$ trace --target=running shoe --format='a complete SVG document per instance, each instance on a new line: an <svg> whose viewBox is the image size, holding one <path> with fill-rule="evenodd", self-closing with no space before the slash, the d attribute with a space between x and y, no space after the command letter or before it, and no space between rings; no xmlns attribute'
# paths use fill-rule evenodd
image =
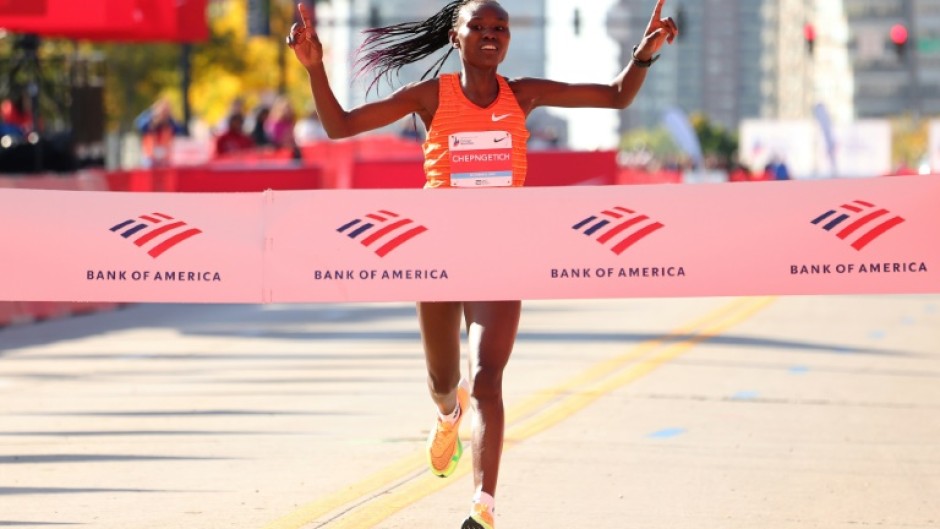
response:
<svg viewBox="0 0 940 529"><path fill-rule="evenodd" d="M474 503L472 507L472 513L462 524L461 529L494 529L495 525L493 513L482 503Z"/></svg>
<svg viewBox="0 0 940 529"><path fill-rule="evenodd" d="M460 414L454 424L449 424L438 417L435 425L430 432L427 442L427 458L432 473L440 477L447 477L453 473L456 468L463 451L463 447L458 435L460 422L469 411L470 407L470 393L469 382L462 378L457 388L457 399L460 410Z"/></svg>

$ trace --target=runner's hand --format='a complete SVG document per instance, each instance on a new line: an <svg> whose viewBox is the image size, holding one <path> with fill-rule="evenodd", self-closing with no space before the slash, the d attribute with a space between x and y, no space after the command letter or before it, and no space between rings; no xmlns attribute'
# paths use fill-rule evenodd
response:
<svg viewBox="0 0 940 529"><path fill-rule="evenodd" d="M636 57L642 60L647 60L659 52L666 42L671 44L678 35L679 29L674 20L670 17L662 18L662 11L666 0L658 0L652 15L643 40L637 48Z"/></svg>
<svg viewBox="0 0 940 529"><path fill-rule="evenodd" d="M291 47L300 63L306 68L321 64L323 59L323 49L310 16L309 10L303 3L299 3L298 8L302 22L302 25L298 23L293 24L286 39L288 47Z"/></svg>

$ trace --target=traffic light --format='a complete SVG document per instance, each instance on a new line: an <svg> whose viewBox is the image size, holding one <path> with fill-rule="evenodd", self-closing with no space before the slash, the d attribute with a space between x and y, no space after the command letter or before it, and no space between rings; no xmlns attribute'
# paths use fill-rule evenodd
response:
<svg viewBox="0 0 940 529"><path fill-rule="evenodd" d="M580 9L575 8L573 18L573 29L576 36L580 35L582 23Z"/></svg>
<svg viewBox="0 0 940 529"><path fill-rule="evenodd" d="M804 26L804 38L806 45L807 53L811 55L814 53L816 36L816 31L814 25L811 23L806 23Z"/></svg>
<svg viewBox="0 0 940 529"><path fill-rule="evenodd" d="M909 42L909 33L907 28L902 24L896 24L891 27L889 35L891 42L895 48L898 60L903 61L906 55Z"/></svg>

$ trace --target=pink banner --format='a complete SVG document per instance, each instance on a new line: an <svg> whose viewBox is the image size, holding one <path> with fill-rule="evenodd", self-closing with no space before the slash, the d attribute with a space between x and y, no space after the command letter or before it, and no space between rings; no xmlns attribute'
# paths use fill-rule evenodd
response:
<svg viewBox="0 0 940 529"><path fill-rule="evenodd" d="M263 279L263 205L260 194L201 194L85 192L0 189L0 244L4 257L0 264L0 300L39 301L255 302L261 299Z"/></svg>
<svg viewBox="0 0 940 529"><path fill-rule="evenodd" d="M228 302L306 302L676 297L762 295L940 293L940 245L934 244L940 229L940 179L932 176L886 179L803 181L667 186L632 186L451 190L349 190L269 191L263 194L206 194L118 193L0 190L0 246L9 257L0 264L0 300L37 300Z"/></svg>

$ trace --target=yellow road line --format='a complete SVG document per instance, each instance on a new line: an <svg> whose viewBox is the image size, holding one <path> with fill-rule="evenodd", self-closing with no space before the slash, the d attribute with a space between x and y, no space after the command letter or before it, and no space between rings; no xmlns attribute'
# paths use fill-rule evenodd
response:
<svg viewBox="0 0 940 529"><path fill-rule="evenodd" d="M645 375L704 341L747 319L771 303L775 298L738 298L698 319L663 336L642 342L625 354L599 363L578 375L548 390L540 392L507 412L506 448L539 433L571 416L604 395ZM455 482L470 472L471 465L463 463L447 481L426 473L423 453L402 459L359 482L321 499L310 503L267 525L264 529L297 529L333 513L342 513L326 523L333 529L370 529L389 516ZM380 496L377 500L369 501L369 509L350 508L345 514L341 509L352 504L364 503L370 496ZM638 363L632 363L670 341L676 342L651 358Z"/></svg>
<svg viewBox="0 0 940 529"><path fill-rule="evenodd" d="M716 321L684 340L674 343L652 357L630 365L621 370L608 372L609 376L590 387L574 392L562 401L553 405L542 413L528 421L508 428L506 435L507 441L516 442L529 438L558 423L591 404L599 398L638 379L693 348L701 342L718 335L749 318L773 302L775 298L750 298L734 312L724 314Z"/></svg>
<svg viewBox="0 0 940 529"><path fill-rule="evenodd" d="M626 353L600 362L591 367L580 374L552 388L538 392L514 406L506 415L506 423L510 424L538 410L550 402L566 395L579 388L592 383L607 376L611 373L636 360L662 345L666 342L695 334L702 327L736 310L749 302L749 298L736 298L730 302L683 326L659 337L646 340L636 345Z"/></svg>
<svg viewBox="0 0 940 529"><path fill-rule="evenodd" d="M360 499L374 494L379 490L385 488L415 472L418 467L424 470L426 465L424 455L419 452L414 455L403 458L382 469L360 481L316 501L307 504L265 526L265 529L298 529L344 506L355 502Z"/></svg>

